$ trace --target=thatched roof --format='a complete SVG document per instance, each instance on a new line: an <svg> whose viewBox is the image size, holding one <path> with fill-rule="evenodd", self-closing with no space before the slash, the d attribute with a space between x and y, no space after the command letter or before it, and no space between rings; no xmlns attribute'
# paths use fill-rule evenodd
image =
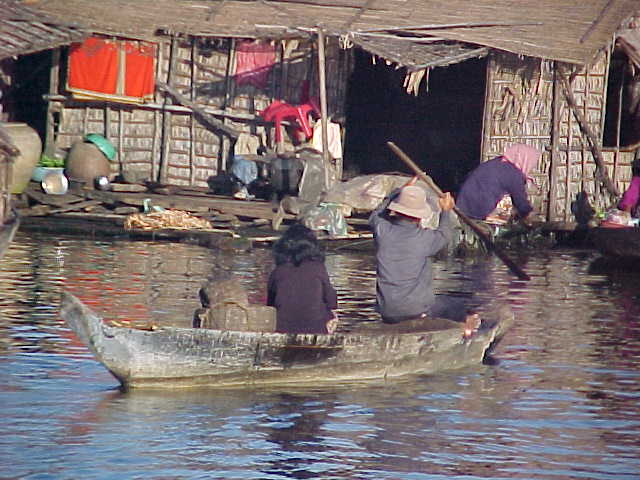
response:
<svg viewBox="0 0 640 480"><path fill-rule="evenodd" d="M95 32L150 39L160 30L202 36L258 37L276 37L296 35L322 25L329 35L347 36L358 42L375 38L378 43L399 36L411 36L421 39L438 38L508 51L518 54L581 64L589 63L600 49L611 42L612 36L622 21L638 8L638 0L539 0L527 2L519 0L365 0L137 0L27 0L32 8L62 20L73 19ZM407 64L402 57L398 63Z"/></svg>
<svg viewBox="0 0 640 480"><path fill-rule="evenodd" d="M23 5L14 0L0 0L0 60L9 57L31 53L67 44L81 39L85 34L77 28L63 24L57 24L43 13L33 12Z"/></svg>

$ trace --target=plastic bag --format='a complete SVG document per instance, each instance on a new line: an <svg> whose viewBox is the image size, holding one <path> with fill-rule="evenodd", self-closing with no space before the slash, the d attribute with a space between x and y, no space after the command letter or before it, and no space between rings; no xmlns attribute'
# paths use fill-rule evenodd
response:
<svg viewBox="0 0 640 480"><path fill-rule="evenodd" d="M310 206L306 208L301 212L300 219L304 225L314 231L323 230L327 231L330 236L342 236L347 234L347 225L340 205L333 203L321 203L316 206Z"/></svg>
<svg viewBox="0 0 640 480"><path fill-rule="evenodd" d="M241 182L246 186L256 179L258 175L258 171L256 163L252 161L247 160L241 156L234 156L233 162L231 170L232 174Z"/></svg>

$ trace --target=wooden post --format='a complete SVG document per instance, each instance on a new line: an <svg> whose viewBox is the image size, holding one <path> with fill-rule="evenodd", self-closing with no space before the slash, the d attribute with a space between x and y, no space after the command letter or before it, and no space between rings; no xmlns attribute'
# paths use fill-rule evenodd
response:
<svg viewBox="0 0 640 480"><path fill-rule="evenodd" d="M163 109L162 143L161 150L160 183L167 183L169 168L169 153L171 142L171 127L172 123L171 119L172 115L169 111ZM168 62L167 85L171 86L175 70L175 59L177 47L177 37L172 35ZM165 95L163 107L172 102L168 95Z"/></svg>
<svg viewBox="0 0 640 480"><path fill-rule="evenodd" d="M604 164L604 160L601 153L596 136L591 129L582 113L579 109L567 77L563 73L559 72L559 77L563 87L565 97L583 133L587 138L591 152L597 167L597 174L610 194L616 197L620 197L620 194L608 175Z"/></svg>
<svg viewBox="0 0 640 480"><path fill-rule="evenodd" d="M196 122L193 113L190 116L190 131L189 154L190 177L189 182L189 186L195 186L196 178L195 147L196 139L195 140ZM193 103L195 100L195 85L197 81L196 60L196 44L195 37L191 37L191 66L190 89L190 99Z"/></svg>
<svg viewBox="0 0 640 480"><path fill-rule="evenodd" d="M226 114L230 102L233 96L235 85L233 78L236 54L236 38L230 38L227 59L227 64L225 74L225 82L224 103L222 109ZM216 174L226 171L229 163L229 151L233 142L223 135L220 138L219 165L218 163ZM223 119L223 124L227 125L229 121L226 115Z"/></svg>
<svg viewBox="0 0 640 480"><path fill-rule="evenodd" d="M117 147L118 155L118 160L120 167L120 174L124 169L124 152L123 148L124 142L124 113L123 108L119 108L118 111L119 112L118 119L118 149Z"/></svg>
<svg viewBox="0 0 640 480"><path fill-rule="evenodd" d="M622 107L625 81L627 68L626 67L622 69L622 77L620 80L620 86L618 94L618 104L616 124L616 149L619 150L620 148L621 125L622 117Z"/></svg>
<svg viewBox="0 0 640 480"><path fill-rule="evenodd" d="M55 108L52 100L47 100L46 134L44 153L52 158L55 153L55 126L54 113L59 105ZM50 81L49 92L51 96L58 94L59 80L60 48L57 48L52 51L52 64L50 72Z"/></svg>
<svg viewBox="0 0 640 480"><path fill-rule="evenodd" d="M318 58L319 80L320 100L321 116L322 138L323 158L325 166L325 188L329 190L330 184L330 171L332 165L328 148L327 108L326 83L325 60L325 36L322 28L318 28Z"/></svg>
<svg viewBox="0 0 640 480"><path fill-rule="evenodd" d="M549 195L547 209L547 221L558 221L557 201L558 203L558 164L560 153L559 147L560 145L560 134L561 94L560 85L557 79L558 74L556 62L554 62L553 75L552 117L552 125L549 182Z"/></svg>
<svg viewBox="0 0 640 480"><path fill-rule="evenodd" d="M288 56L285 56L286 49L286 45L283 45L282 41L279 42L280 46L280 65L281 63L280 75L279 90L277 93L277 98L286 98L287 87L289 66L289 60Z"/></svg>
<svg viewBox="0 0 640 480"><path fill-rule="evenodd" d="M11 196L10 187L12 176L12 170L15 157L19 154L19 150L14 146L11 139L0 125L0 213L0 226L8 219L11 207L10 202Z"/></svg>

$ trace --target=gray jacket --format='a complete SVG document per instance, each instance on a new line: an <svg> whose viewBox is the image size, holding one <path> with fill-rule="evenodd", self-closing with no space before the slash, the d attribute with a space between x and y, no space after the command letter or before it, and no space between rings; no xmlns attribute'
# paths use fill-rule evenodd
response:
<svg viewBox="0 0 640 480"><path fill-rule="evenodd" d="M377 273L376 289L378 310L384 319L400 319L412 317L428 311L434 303L435 298L432 287L432 257L450 242L453 234L452 220L450 212L441 212L438 229L422 229L414 223L400 218L390 218L386 211L391 200L400 192L396 188L369 216L369 224L373 231L376 247Z"/></svg>

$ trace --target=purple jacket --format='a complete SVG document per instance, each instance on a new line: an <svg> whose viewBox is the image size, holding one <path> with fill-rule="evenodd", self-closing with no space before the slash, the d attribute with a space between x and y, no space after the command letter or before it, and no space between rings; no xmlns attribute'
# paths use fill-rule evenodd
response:
<svg viewBox="0 0 640 480"><path fill-rule="evenodd" d="M631 211L635 208L638 203L640 199L640 176L633 176L631 182L627 189L624 193L619 203L618 208L625 211L627 207L631 207Z"/></svg>
<svg viewBox="0 0 640 480"><path fill-rule="evenodd" d="M483 220L494 210L498 203L506 193L510 195L514 206L521 217L526 217L533 209L527 197L526 186L526 179L522 172L513 164L502 160L502 157L497 157L479 165L468 175L461 187L456 198L456 206L463 213L472 218Z"/></svg>
<svg viewBox="0 0 640 480"><path fill-rule="evenodd" d="M304 261L297 267L290 263L279 265L271 272L268 281L267 305L277 307L277 320L276 331L283 333L327 333L326 324L333 316L332 310L337 309L337 295L335 290L332 286L324 263L317 261Z"/></svg>

